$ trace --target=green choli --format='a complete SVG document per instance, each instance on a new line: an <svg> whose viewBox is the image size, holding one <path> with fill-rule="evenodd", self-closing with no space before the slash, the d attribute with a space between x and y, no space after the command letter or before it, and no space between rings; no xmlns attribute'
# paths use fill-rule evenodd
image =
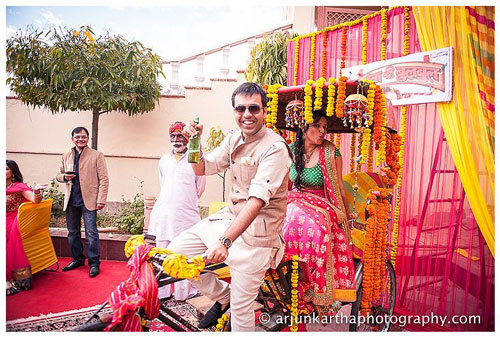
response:
<svg viewBox="0 0 500 337"><path fill-rule="evenodd" d="M301 182L304 187L319 187L323 186L323 176L319 159L318 162L315 166L309 168L305 168L301 174ZM290 169L289 176L291 181L294 182L297 177L297 172L295 166L296 165L292 165ZM335 156L337 157L341 156L341 155L337 148L335 148ZM289 145L292 152L294 152L295 142Z"/></svg>

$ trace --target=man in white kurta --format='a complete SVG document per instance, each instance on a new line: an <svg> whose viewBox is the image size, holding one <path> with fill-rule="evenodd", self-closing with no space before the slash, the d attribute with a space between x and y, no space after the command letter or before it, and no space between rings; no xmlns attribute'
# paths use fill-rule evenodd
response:
<svg viewBox="0 0 500 337"><path fill-rule="evenodd" d="M176 122L170 128L169 132L173 150L161 157L159 164L159 174L161 190L151 213L148 234L156 235L156 246L166 248L171 241L183 231L200 221L198 200L204 190L206 178L202 176L195 176L192 167L187 161L187 140L181 133L185 123ZM176 300L185 300L197 294L197 289L186 280L174 283L174 294ZM171 285L167 285L159 289L159 298L171 297Z"/></svg>

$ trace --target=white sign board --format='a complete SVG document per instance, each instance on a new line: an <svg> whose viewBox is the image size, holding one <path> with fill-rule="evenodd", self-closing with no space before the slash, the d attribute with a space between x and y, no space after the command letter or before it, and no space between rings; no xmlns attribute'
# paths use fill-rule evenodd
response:
<svg viewBox="0 0 500 337"><path fill-rule="evenodd" d="M382 87L386 96L394 106L436 102L447 102L452 100L452 47L446 47L441 49L409 55L406 56L343 69L341 74L352 80L364 79L368 79L373 81Z"/></svg>

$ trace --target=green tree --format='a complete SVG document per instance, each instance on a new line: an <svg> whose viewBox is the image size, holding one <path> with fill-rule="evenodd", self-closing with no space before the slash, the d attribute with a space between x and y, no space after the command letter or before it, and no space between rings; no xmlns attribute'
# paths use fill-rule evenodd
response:
<svg viewBox="0 0 500 337"><path fill-rule="evenodd" d="M264 38L251 50L251 60L245 72L245 80L257 83L261 85L269 85L277 83L284 85L287 85L287 49L289 38L289 33L278 32L271 35L264 36ZM291 38L296 37L298 34L293 34Z"/></svg>
<svg viewBox="0 0 500 337"><path fill-rule="evenodd" d="M23 103L37 107L46 107L54 114L69 111L92 111L92 126L91 147L97 150L99 119L100 115L114 111L126 113L131 116L148 112L153 110L160 96L161 86L156 80L158 75L163 75L161 58L137 41L129 42L120 35L112 36L109 32L96 38L90 27L83 27L78 31L65 28L51 29L46 32L30 28L25 31L20 30L13 36L7 40L7 83Z"/></svg>

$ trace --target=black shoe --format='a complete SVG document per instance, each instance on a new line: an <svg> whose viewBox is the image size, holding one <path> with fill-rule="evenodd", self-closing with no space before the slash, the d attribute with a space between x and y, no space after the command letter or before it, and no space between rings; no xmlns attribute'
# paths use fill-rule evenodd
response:
<svg viewBox="0 0 500 337"><path fill-rule="evenodd" d="M64 272L72 270L82 266L84 266L85 262L84 261L80 261L74 260L66 266L62 268L63 273Z"/></svg>
<svg viewBox="0 0 500 337"><path fill-rule="evenodd" d="M98 275L100 273L99 266L97 265L95 266L91 266L90 269L89 275L90 277L94 277Z"/></svg>
<svg viewBox="0 0 500 337"><path fill-rule="evenodd" d="M216 324L217 324L218 319L229 309L230 305L230 303L223 311L221 308L222 306L219 302L215 302L215 303L208 311L205 315L200 321L198 325L199 328L204 329L208 328Z"/></svg>

